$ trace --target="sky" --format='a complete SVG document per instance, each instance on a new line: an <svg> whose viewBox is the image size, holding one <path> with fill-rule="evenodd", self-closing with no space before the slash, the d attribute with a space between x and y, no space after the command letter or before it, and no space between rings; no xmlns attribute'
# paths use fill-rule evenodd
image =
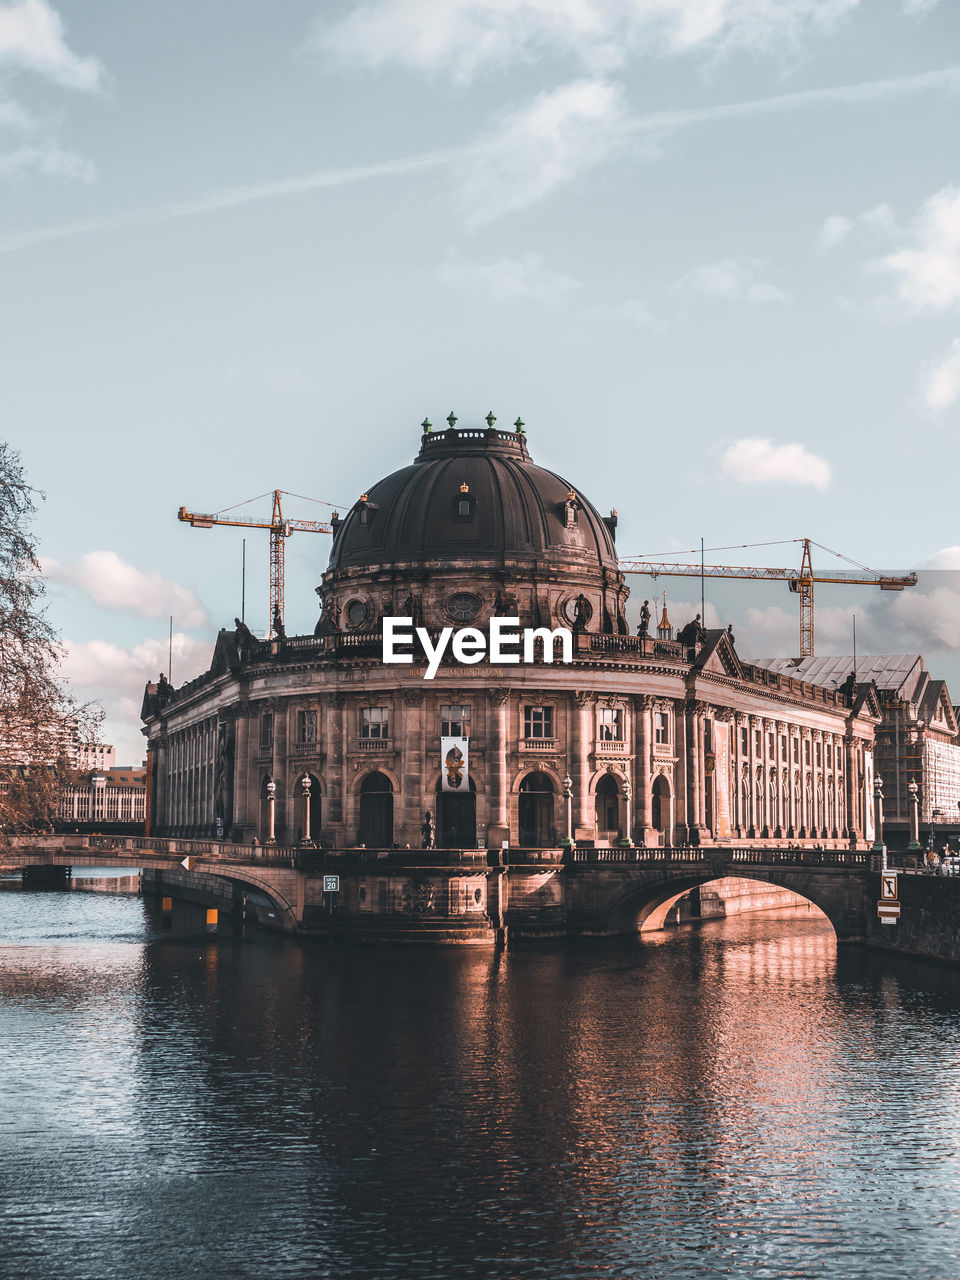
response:
<svg viewBox="0 0 960 1280"><path fill-rule="evenodd" d="M525 421L532 458L574 482L603 512L618 509L620 555L644 558L706 545L714 562L798 567L802 536L877 570L920 570L920 586L895 595L868 588L817 588L817 653L850 652L854 613L861 652L920 651L960 700L960 542L954 514L960 417L960 6L950 0L358 0L169 0L153 7L108 0L0 0L0 404L3 430L44 499L35 524L48 585L49 617L63 637L66 673L80 698L100 698L122 763L143 758L138 716L144 682L167 670L169 616L174 616L174 683L205 670L216 633L241 611L241 531L178 524L178 507L210 512L283 488L287 515L322 520L417 454L422 419ZM796 653L797 601L779 584L707 582L708 622L732 623L743 656ZM287 542L287 631L312 632L329 539L303 532ZM247 622L267 629L267 535L247 534ZM699 582L635 578L632 623L641 599L666 590L674 623L699 607ZM847 564L815 548L814 569ZM269 497L243 509L269 518Z"/></svg>

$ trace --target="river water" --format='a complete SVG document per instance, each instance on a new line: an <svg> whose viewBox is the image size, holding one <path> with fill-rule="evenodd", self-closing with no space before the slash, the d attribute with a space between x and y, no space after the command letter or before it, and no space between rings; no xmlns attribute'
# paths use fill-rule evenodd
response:
<svg viewBox="0 0 960 1280"><path fill-rule="evenodd" d="M0 891L0 1042L4 1071L0 1135L0 1274L24 1280L169 1280L174 1277L358 1277L397 1280L467 1277L855 1277L957 1280L960 1269L960 974L841 950L822 918L746 917L670 932L639 942L509 952L338 949L277 938L206 938L196 920L182 919L172 934L135 896Z"/></svg>

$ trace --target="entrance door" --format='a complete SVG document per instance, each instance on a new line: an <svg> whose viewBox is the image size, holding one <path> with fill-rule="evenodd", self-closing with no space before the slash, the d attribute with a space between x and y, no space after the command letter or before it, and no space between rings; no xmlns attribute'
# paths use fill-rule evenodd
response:
<svg viewBox="0 0 960 1280"><path fill-rule="evenodd" d="M476 849L476 796L471 779L471 791L463 793L442 792L438 785L436 806L437 818L437 846L442 848L461 849Z"/></svg>
<svg viewBox="0 0 960 1280"><path fill-rule="evenodd" d="M519 793L519 846L538 848L551 847L554 842L553 830L554 822L554 791L551 779L544 773L531 773L521 782Z"/></svg>
<svg viewBox="0 0 960 1280"><path fill-rule="evenodd" d="M366 777L361 785L359 811L358 842L369 848L391 848L393 841L393 798L390 780L384 775L376 771Z"/></svg>
<svg viewBox="0 0 960 1280"><path fill-rule="evenodd" d="M652 792L651 816L653 827L662 834L661 839L663 844L669 844L672 839L672 804L669 786L665 778L660 774L654 781Z"/></svg>

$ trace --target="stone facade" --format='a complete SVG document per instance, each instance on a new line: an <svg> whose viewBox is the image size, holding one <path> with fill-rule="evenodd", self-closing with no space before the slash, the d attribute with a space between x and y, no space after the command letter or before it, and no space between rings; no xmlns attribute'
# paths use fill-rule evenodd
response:
<svg viewBox="0 0 960 1280"><path fill-rule="evenodd" d="M531 463L523 433L490 428L425 434L417 462L373 486L337 524L330 563L319 588L323 612L314 635L258 641L243 631L221 631L209 672L179 690L148 685L143 710L149 753L152 833L210 838L221 825L226 838L293 845L309 839L328 848L421 846L425 810L432 812L441 847L554 847L566 838L585 844L817 843L858 846L871 839L872 750L880 709L872 683L836 690L741 662L727 632L685 628L682 639L627 634L624 610L628 592L613 547L617 516L602 517L569 482ZM436 635L443 626L485 626L491 616L516 616L522 625L574 628L575 652L572 664L460 665L447 658L432 682L424 679L425 661L393 666L382 663L382 617L407 615ZM440 737L451 732L469 737L469 794L440 795Z"/></svg>

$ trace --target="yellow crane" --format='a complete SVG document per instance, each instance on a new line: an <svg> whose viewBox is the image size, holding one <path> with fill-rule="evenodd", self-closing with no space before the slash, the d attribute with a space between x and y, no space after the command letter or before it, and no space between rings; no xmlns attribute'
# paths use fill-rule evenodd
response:
<svg viewBox="0 0 960 1280"><path fill-rule="evenodd" d="M275 635L284 625L285 540L295 531L318 533L333 533L333 526L329 522L286 518L282 512L281 495L296 497L302 496L277 489L272 491L273 511L269 521L232 514L239 507L269 495L264 494L216 513L189 512L182 505L178 512L178 520L189 524L194 528L208 529L218 524L234 527L266 529L270 531L270 563L269 614L270 636Z"/></svg>
<svg viewBox="0 0 960 1280"><path fill-rule="evenodd" d="M696 564L677 564L640 558L620 560L620 568L624 573L639 574L652 577L667 576L755 579L786 582L790 591L800 595L800 658L814 657L814 583L878 586L882 591L900 591L917 583L917 574L896 575L882 574L858 564L857 571L836 570L825 573L814 573L812 568L811 545L854 564L846 557L806 538L794 540L804 545L800 569ZM744 544L744 548L772 544ZM677 554L695 554L691 551Z"/></svg>

